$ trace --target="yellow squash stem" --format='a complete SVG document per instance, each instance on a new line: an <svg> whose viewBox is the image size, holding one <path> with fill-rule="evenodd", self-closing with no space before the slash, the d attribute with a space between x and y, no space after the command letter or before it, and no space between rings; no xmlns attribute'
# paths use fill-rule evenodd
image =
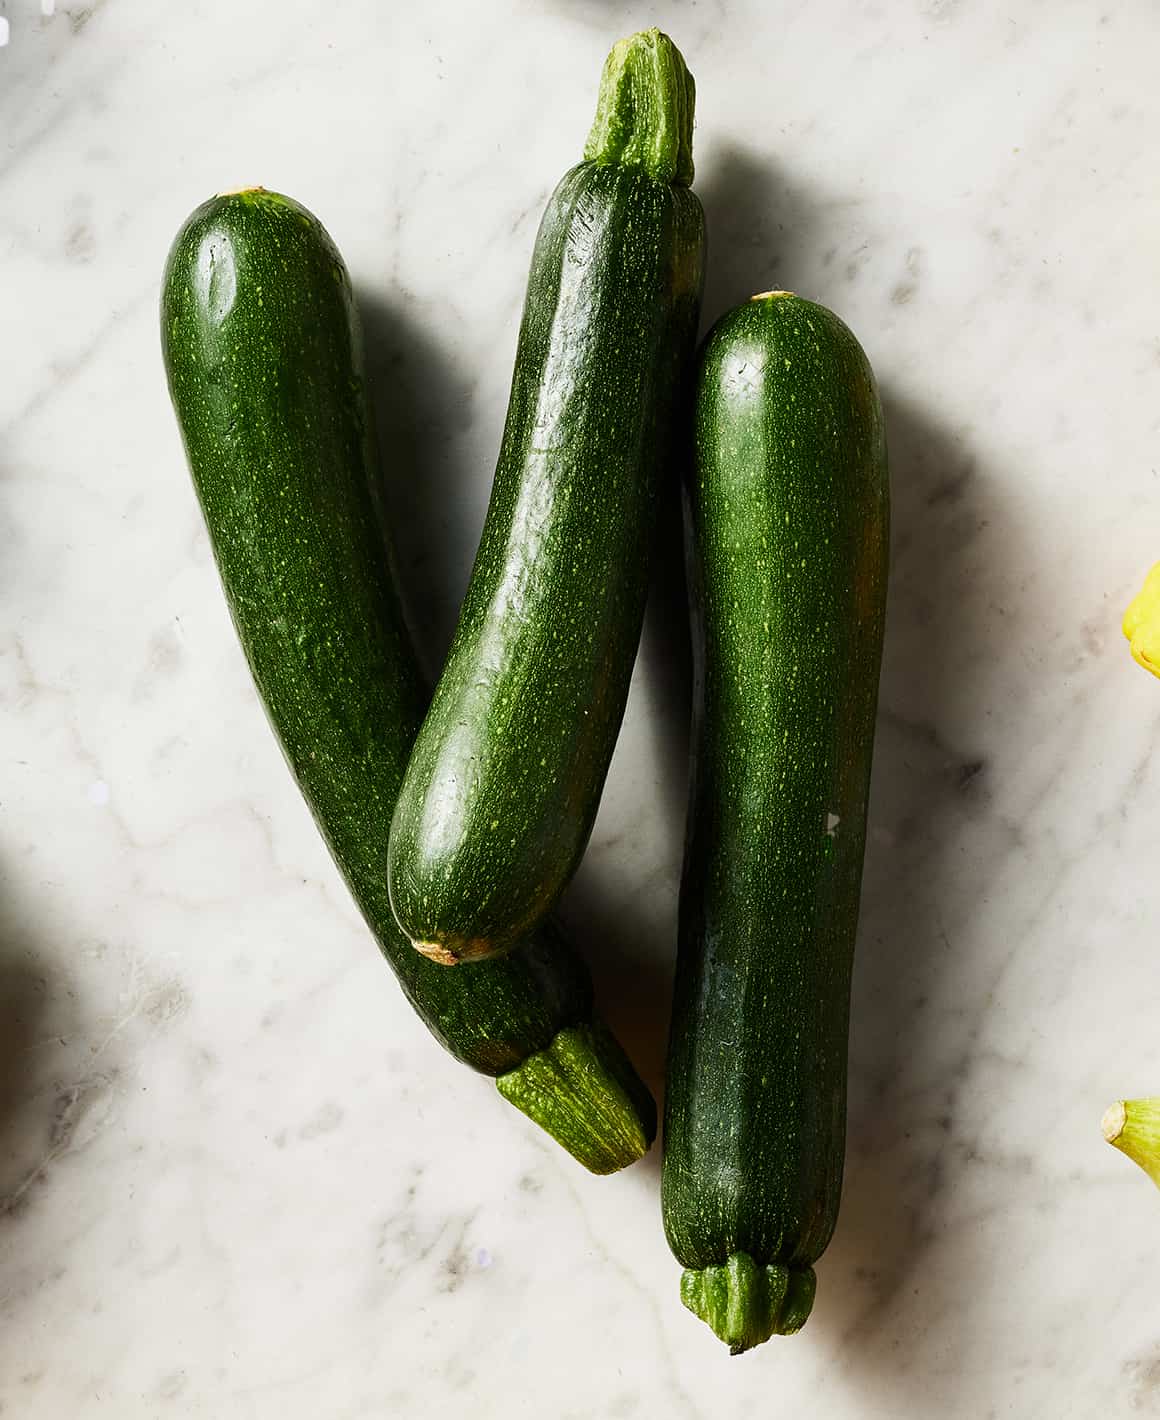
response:
<svg viewBox="0 0 1160 1420"><path fill-rule="evenodd" d="M1160 1186L1160 1096L1117 1102L1104 1113L1102 1127L1105 1139L1135 1162Z"/></svg>
<svg viewBox="0 0 1160 1420"><path fill-rule="evenodd" d="M1160 562L1150 572L1141 591L1126 610L1122 625L1124 634L1128 638L1134 659L1147 670L1160 677Z"/></svg>

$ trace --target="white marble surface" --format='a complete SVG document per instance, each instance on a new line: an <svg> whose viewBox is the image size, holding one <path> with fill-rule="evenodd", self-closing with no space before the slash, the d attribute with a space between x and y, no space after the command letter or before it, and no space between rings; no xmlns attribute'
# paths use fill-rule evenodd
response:
<svg viewBox="0 0 1160 1420"><path fill-rule="evenodd" d="M1160 547L1160 204L1155 14L1146 0L1081 3L625 3L573 0L425 4L1 0L10 40L0 51L0 746L0 1413L7 1417L601 1417L1070 1417L1160 1415L1160 1197L1098 1134L1102 1107L1118 1095L1160 1090L1157 1032L1160 687L1130 663L1117 619ZM385 423L394 429L406 582L433 658L449 633L490 484L530 243L547 192L581 148L609 42L651 22L672 32L698 78L697 178L711 226L707 317L754 289L785 284L835 307L861 336L882 379L893 451L896 553L853 1028L849 1156L844 1209L806 1332L734 1361L681 1305L658 1219L657 1156L616 1179L593 1180L430 1042L371 945L284 770L234 644L167 403L155 334L158 272L185 213L214 190L253 181L293 193L324 217L363 292ZM596 966L605 1011L655 1079L662 1053L684 791L684 659L671 570L662 581L598 828L566 912Z"/></svg>

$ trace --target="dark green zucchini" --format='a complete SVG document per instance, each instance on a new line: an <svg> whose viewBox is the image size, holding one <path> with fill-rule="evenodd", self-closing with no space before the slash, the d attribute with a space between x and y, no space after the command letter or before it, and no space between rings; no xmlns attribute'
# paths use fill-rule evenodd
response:
<svg viewBox="0 0 1160 1420"><path fill-rule="evenodd" d="M618 43L604 68L596 120L582 162L565 176L548 204L535 245L503 443L481 543L450 653L412 756L392 824L389 873L395 917L422 953L444 963L497 955L522 939L542 921L576 870L587 842L622 717L644 612L651 534L659 481L669 468L674 409L690 370L702 285L703 213L691 190L693 82L671 40L654 30Z"/></svg>
<svg viewBox="0 0 1160 1420"><path fill-rule="evenodd" d="M859 901L887 583L889 499L883 420L872 371L853 334L833 313L788 293L774 291L724 315L707 340L697 373L694 466L687 495L695 653L694 769L680 912L680 937L668 1067L662 1192L666 1237L685 1269L681 1298L737 1352L803 1325L813 1301L815 1262L835 1227L843 1170L849 992Z"/></svg>
<svg viewBox="0 0 1160 1420"><path fill-rule="evenodd" d="M409 1000L433 1033L460 1061L499 1079L500 1090L596 1172L609 1172L646 1151L656 1125L654 1104L614 1042L592 1017L592 989L586 970L551 927L511 957L464 972L449 972L418 956L393 923L386 881L387 829L426 698L392 583L356 318L347 271L329 236L311 214L288 198L258 189L217 197L195 211L170 251L162 292L162 341L170 391L233 619L258 690L296 779L361 910Z"/></svg>

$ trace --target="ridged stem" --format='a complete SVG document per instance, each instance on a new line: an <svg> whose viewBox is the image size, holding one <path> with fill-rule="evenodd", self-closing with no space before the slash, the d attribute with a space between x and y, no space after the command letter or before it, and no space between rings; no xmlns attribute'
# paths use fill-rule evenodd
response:
<svg viewBox="0 0 1160 1420"><path fill-rule="evenodd" d="M1103 1117L1102 1126L1105 1139L1129 1157L1146 1172L1156 1185L1160 1188L1160 1096L1119 1102L1108 1108Z"/></svg>
<svg viewBox="0 0 1160 1420"><path fill-rule="evenodd" d="M683 186L691 185L694 176L692 137L696 86L678 49L667 35L654 28L617 41L607 58L601 78L596 115L584 152L585 160L641 167L658 181Z"/></svg>
<svg viewBox="0 0 1160 1420"><path fill-rule="evenodd" d="M495 1081L501 1094L544 1129L590 1171L597 1174L615 1173L646 1154L656 1134L656 1103L617 1042L599 1020L560 1031L547 1048L535 1054Z"/></svg>
<svg viewBox="0 0 1160 1420"><path fill-rule="evenodd" d="M709 1325L735 1356L777 1335L791 1335L803 1326L812 1308L817 1282L812 1268L792 1269L780 1264L759 1264L745 1252L736 1252L722 1265L684 1271L681 1281L681 1299L685 1306Z"/></svg>

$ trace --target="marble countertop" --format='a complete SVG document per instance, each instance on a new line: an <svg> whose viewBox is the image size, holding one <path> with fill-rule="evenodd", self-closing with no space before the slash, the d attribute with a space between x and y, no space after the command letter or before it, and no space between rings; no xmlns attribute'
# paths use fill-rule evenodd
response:
<svg viewBox="0 0 1160 1420"><path fill-rule="evenodd" d="M1160 548L1160 198L1154 16L1146 3L675 3L660 10L614 0L429 0L424 5L3 0L0 57L0 800L0 1412L6 1417L575 1417L1070 1417L1160 1415L1160 1197L1099 1135L1100 1112L1116 1096L1158 1092L1160 686L1131 663L1117 623ZM786 285L835 308L861 337L882 380L893 460L895 555L852 1030L849 1147L843 1210L807 1330L734 1361L682 1306L658 1218L658 1154L613 1179L592 1179L427 1037L373 948L282 765L233 638L165 393L155 325L159 275L170 240L189 210L214 191L252 181L293 193L321 216L345 253L361 297L378 397L410 508L399 538L406 586L432 663L449 637L490 486L531 242L547 192L580 151L610 41L654 22L672 32L698 79L697 182L711 229L706 318L756 289ZM668 535L628 714L594 837L564 913L592 961L604 1010L654 1083L661 1072L684 810L686 659Z"/></svg>

